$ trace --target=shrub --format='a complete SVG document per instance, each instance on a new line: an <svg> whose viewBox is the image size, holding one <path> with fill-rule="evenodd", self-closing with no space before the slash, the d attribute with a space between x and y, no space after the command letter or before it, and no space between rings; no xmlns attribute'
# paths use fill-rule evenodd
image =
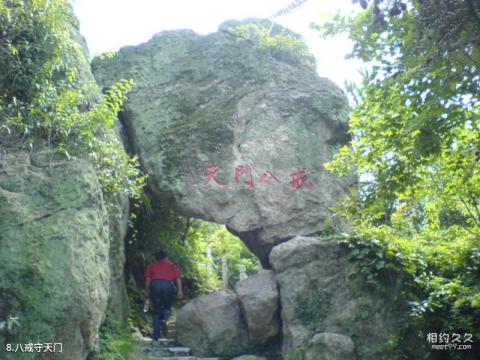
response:
<svg viewBox="0 0 480 360"><path fill-rule="evenodd" d="M0 0L0 68L5 70L0 74L0 130L3 134L11 137L14 144L32 150L37 147L54 147L67 156L87 156L96 167L101 185L105 193L118 192L127 192L131 197L138 198L146 178L139 172L137 159L128 156L114 135L112 129L116 122L116 117L132 85L132 80L122 80L115 84L102 96L95 82L89 78L89 62L81 45L74 39L77 25L70 6L66 0Z"/></svg>

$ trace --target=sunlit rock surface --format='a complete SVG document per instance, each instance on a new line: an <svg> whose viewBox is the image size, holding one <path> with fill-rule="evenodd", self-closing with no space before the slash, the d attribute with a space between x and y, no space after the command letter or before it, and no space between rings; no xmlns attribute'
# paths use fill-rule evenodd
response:
<svg viewBox="0 0 480 360"><path fill-rule="evenodd" d="M241 354L247 346L248 342L247 329L241 318L239 302L235 295L224 291L219 291L196 298L183 307L178 312L176 322L179 341L184 345L191 347L195 353L202 355L209 356L213 355L220 356L224 356Z"/></svg>
<svg viewBox="0 0 480 360"><path fill-rule="evenodd" d="M235 291L239 299L242 312L247 324L249 339L252 344L263 344L280 333L279 304L279 295L276 280L273 271L268 270L264 270L239 282L235 285Z"/></svg>
<svg viewBox="0 0 480 360"><path fill-rule="evenodd" d="M343 196L353 182L353 178L338 179L322 167L347 140L347 100L342 91L328 79L319 77L301 39L291 32L271 23L253 20L242 23L230 22L222 25L219 32L202 36L187 30L161 32L144 44L122 48L116 57L93 61L94 74L101 86L105 87L122 78L132 78L136 84L126 104L122 119L128 133L130 145L139 156L144 168L149 175L151 188L158 198L173 199L176 207L184 214L225 224L235 233L268 265L268 254L273 245L299 234L312 234L320 229L324 220L331 215L330 208ZM247 38L252 24L263 24L269 32L263 40ZM276 39L276 47L269 41L270 37Z"/></svg>
<svg viewBox="0 0 480 360"><path fill-rule="evenodd" d="M387 293L383 294L374 291L366 285L357 265L349 261L347 250L334 240L328 241L298 236L293 239L274 247L270 255L270 260L274 269L280 292L284 347L284 357L288 359L296 353L305 351L306 359L313 360L325 358L333 360L391 358L396 357L392 339L398 338L400 329L399 314L406 311L405 304L399 298L401 279L398 275L392 279Z"/></svg>

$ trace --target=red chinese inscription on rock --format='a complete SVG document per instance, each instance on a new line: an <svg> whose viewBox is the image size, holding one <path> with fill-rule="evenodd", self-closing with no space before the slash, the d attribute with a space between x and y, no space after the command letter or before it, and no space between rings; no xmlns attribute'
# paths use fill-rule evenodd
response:
<svg viewBox="0 0 480 360"><path fill-rule="evenodd" d="M254 186L253 178L253 174L251 166L247 165L246 166L240 165L242 166L238 166L235 168L235 172L234 179L236 183L239 183L242 175L245 174L247 175L247 179L245 183L249 188L253 188Z"/></svg>
<svg viewBox="0 0 480 360"><path fill-rule="evenodd" d="M204 174L205 178L205 179L203 183L204 186L208 185L211 181L215 182L218 186L224 186L225 184L216 177L216 175L219 169L218 166L214 165L212 165L208 167Z"/></svg>
<svg viewBox="0 0 480 360"><path fill-rule="evenodd" d="M305 169L301 168L297 168L294 172L290 174L290 186L295 190L303 188L309 190L313 190L313 184L307 180L307 176L305 173ZM253 170L250 165L240 165L235 167L234 180L237 184L241 183L241 179L245 179L244 184L249 188L254 188ZM204 174L205 179L203 183L204 187L210 183L216 184L219 188L226 185L216 177L219 170L217 165L213 164L207 168ZM259 181L262 185L268 181L278 184L282 184L282 181L269 170L267 170L259 177Z"/></svg>
<svg viewBox="0 0 480 360"><path fill-rule="evenodd" d="M263 175L261 175L259 179L260 183L264 183L269 179L270 179L275 182L279 184L281 184L281 181L274 175L270 171L266 171Z"/></svg>
<svg viewBox="0 0 480 360"><path fill-rule="evenodd" d="M291 174L290 175L291 180L290 181L291 187L294 189L299 189L303 187L307 188L308 190L312 190L314 185L307 181L307 177L304 169L298 168L296 171Z"/></svg>

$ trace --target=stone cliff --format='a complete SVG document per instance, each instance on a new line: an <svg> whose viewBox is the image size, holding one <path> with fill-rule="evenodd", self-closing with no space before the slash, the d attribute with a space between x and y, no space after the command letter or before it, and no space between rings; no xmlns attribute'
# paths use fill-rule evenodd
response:
<svg viewBox="0 0 480 360"><path fill-rule="evenodd" d="M88 162L81 159L74 161L58 158L51 152L31 154L20 150L3 155L0 173L0 299L1 318L8 319L18 318L18 328L5 337L0 337L4 351L5 343L54 342L62 343L64 354L70 354L69 359L83 359L94 347L98 330L106 309L110 279L108 215L94 170Z"/></svg>
<svg viewBox="0 0 480 360"><path fill-rule="evenodd" d="M102 192L95 169L85 153L69 158L40 141L31 151L19 146L14 135L8 135L3 129L0 138L0 341L1 354L16 359L31 358L32 354L10 353L4 351L6 344L47 343L62 343L62 352L54 354L60 359L85 359L89 353L94 352L98 341L98 331L107 311L117 320L126 324L128 311L123 268L124 260L124 241L129 210L128 197L118 194L107 200ZM84 51L75 61L78 82L95 84L86 46L74 24L71 28L72 36ZM100 98L100 88L93 86L88 99L93 102Z"/></svg>

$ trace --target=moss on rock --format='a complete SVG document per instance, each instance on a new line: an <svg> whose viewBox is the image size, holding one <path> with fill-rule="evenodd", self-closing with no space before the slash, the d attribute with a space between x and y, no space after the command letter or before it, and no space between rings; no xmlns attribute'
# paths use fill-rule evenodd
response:
<svg viewBox="0 0 480 360"><path fill-rule="evenodd" d="M109 260L109 238L108 220L99 184L92 166L86 160L59 160L47 152L41 154L45 161L32 163L29 153L18 151L4 156L0 176L0 299L1 318L6 322L16 320L17 326L0 333L0 346L4 349L6 343L53 342L63 342L63 351L73 358L83 358L94 346L96 335L106 307L110 277Z"/></svg>

